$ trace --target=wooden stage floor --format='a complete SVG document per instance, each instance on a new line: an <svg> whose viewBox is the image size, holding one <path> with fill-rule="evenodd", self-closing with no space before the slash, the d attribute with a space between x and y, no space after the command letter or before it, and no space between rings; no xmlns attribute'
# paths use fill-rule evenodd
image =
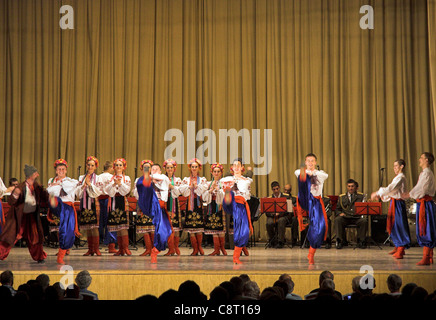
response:
<svg viewBox="0 0 436 320"><path fill-rule="evenodd" d="M377 246L366 249L354 249L346 246L343 250L318 248L315 257L315 265L309 266L307 260L308 249L298 248L266 249L259 243L254 247L249 249L250 255L241 257L242 265L233 265L232 260L233 250L227 250L229 256L207 256L213 249L205 248L205 256L190 256L191 248L181 247L181 256L164 257L162 252L158 257L158 264L150 264L150 257L142 257L138 255L144 251L142 247L132 251L132 256L115 257L106 253L105 247L100 247L102 253L101 257L81 256L86 252L86 248L72 249L70 255L65 257L66 264L72 267L74 276L81 270L89 270L93 279L90 290L97 292L100 298L109 300L118 299L132 300L144 294L153 294L157 296L170 288L177 289L180 284L186 280L195 280L207 297L214 287L234 276L246 273L253 280L257 282L261 290L272 285L282 273L290 273L295 283L295 293L303 296L318 286L318 276L324 269L334 272L336 289L344 294L351 291L351 279L359 275L365 275L367 271L361 271L361 267L366 266L372 268L376 282L375 293L387 292L386 279L389 274L395 273L403 277L403 284L414 282L432 292L436 289L436 266L415 266L422 256L422 248L414 247L407 250L403 260L396 260L389 255L390 247L383 246L381 251ZM57 249L44 247L48 256L44 264L39 264L32 260L26 248L13 248L8 258L0 263L0 270L13 270L15 277L15 287L42 273L49 274L52 284L66 275L56 262Z"/></svg>

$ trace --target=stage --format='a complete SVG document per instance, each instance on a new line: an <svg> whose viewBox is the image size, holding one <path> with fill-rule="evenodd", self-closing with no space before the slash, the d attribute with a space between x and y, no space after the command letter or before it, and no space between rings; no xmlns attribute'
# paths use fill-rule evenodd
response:
<svg viewBox="0 0 436 320"><path fill-rule="evenodd" d="M295 284L294 293L303 296L318 286L318 276L324 270L331 270L335 276L336 289L343 294L351 292L351 281L353 277L366 274L369 266L373 270L376 281L375 293L387 292L386 280L389 274L395 273L401 276L404 284L411 282L423 287L431 293L436 289L436 265L420 266L414 265L422 258L422 247L413 247L407 250L403 260L394 260L388 253L392 248L388 246L382 246L382 250L375 246L367 249L353 249L353 247L346 247L340 250L322 248L317 250L315 257L315 265L309 267L307 259L308 249L295 248L266 249L262 243L257 243L255 247L249 249L250 255L241 257L242 265L233 265L232 260L233 250L227 250L228 256L206 256L214 250L209 247L205 248L205 256L190 257L191 249L188 247L181 247L181 256L164 257L162 252L158 257L158 264L150 264L150 257L139 257L143 250L142 246L132 252L132 256L116 257L108 254L105 247L99 246L103 256L85 257L86 248L72 249L70 255L65 257L65 262L73 268L73 277L82 270L89 270L93 279L89 290L98 293L100 299L109 300L132 300L144 294L159 295L170 288L177 289L180 284L186 280L194 280L199 284L202 292L208 296L211 290L222 282L243 273L248 274L252 280L257 282L261 290L272 285L283 272L291 275ZM14 247L6 261L0 261L0 271L9 270L13 271L15 278L14 284L15 288L42 273L49 274L52 284L69 274L60 270L60 266L56 262L57 249L44 247L48 256L44 264L39 264L31 259L27 249ZM365 271L359 272L364 265Z"/></svg>

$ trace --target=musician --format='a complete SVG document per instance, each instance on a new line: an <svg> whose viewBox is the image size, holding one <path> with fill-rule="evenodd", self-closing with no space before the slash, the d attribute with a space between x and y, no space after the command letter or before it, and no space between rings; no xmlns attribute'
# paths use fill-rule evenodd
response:
<svg viewBox="0 0 436 320"><path fill-rule="evenodd" d="M295 246L297 245L298 235L298 227L299 227L298 223L298 219L294 211L294 214L291 214L291 220L292 240L292 245ZM287 183L284 187L284 193L289 195L289 199L291 199L293 207L297 207L297 197L292 195L292 185Z"/></svg>
<svg viewBox="0 0 436 320"><path fill-rule="evenodd" d="M266 213L267 218L266 227L268 235L268 239L272 247L279 248L283 248L285 242L285 238L286 224L291 221L291 217L289 212L285 212L275 213L270 212ZM271 183L271 187L273 194L268 198L285 198L288 200L290 199L290 195L280 191L280 186L278 181L274 181ZM275 237L277 233L277 238Z"/></svg>
<svg viewBox="0 0 436 320"><path fill-rule="evenodd" d="M359 192L358 191L359 183L352 179L347 180L347 193L341 194L338 199L334 224L335 225L336 239L336 249L342 249L345 241L345 227L348 225L353 224L357 225L357 235L359 248L366 248L365 240L367 231L367 217L355 216L355 202L364 202L364 194Z"/></svg>

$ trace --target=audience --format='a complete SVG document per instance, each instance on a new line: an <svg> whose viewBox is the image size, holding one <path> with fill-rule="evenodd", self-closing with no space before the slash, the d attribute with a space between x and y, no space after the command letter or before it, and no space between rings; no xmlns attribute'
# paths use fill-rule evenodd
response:
<svg viewBox="0 0 436 320"><path fill-rule="evenodd" d="M396 296L401 295L400 289L402 285L402 281L401 277L395 274L390 274L387 279L387 284L390 294Z"/></svg>
<svg viewBox="0 0 436 320"><path fill-rule="evenodd" d="M291 276L287 274L282 274L279 278L279 280L284 281L287 283L288 287L288 291L285 297L285 299L292 300L302 300L302 298L300 296L293 293L294 287L294 283Z"/></svg>
<svg viewBox="0 0 436 320"><path fill-rule="evenodd" d="M162 293L159 297L146 293L135 300L145 304L161 303L174 305L183 302L199 304L209 301L218 304L224 304L233 300L266 301L303 300L300 296L293 293L294 283L290 274L282 274L271 287L267 287L261 291L257 283L251 280L247 274L241 274L221 283L210 292L209 298L201 291L200 287L195 281L189 280L182 283L177 290L170 289ZM335 289L334 275L329 271L323 271L319 277L319 288L313 290L305 296L305 300L322 301L328 302L342 300L386 302L398 300L408 302L436 301L436 290L430 293L424 288L414 283L408 283L402 287L402 278L396 274L390 274L386 279L389 292L377 294L373 293L376 284L375 279L370 274L363 277L357 276L352 279L351 286L352 292L343 296ZM13 287L15 277L9 269L0 274L0 302L15 301L30 301L34 302L66 300L98 300L98 294L88 290L92 280L90 273L86 270L79 272L75 279L76 284L70 286L67 290L63 290L59 282L51 285L49 275L43 274L20 285L15 291Z"/></svg>
<svg viewBox="0 0 436 320"><path fill-rule="evenodd" d="M14 277L12 271L8 270L5 271L0 274L0 282L2 286L10 290L11 296L13 297L16 293L16 292L13 287L14 279Z"/></svg>
<svg viewBox="0 0 436 320"><path fill-rule="evenodd" d="M329 279L333 281L334 280L334 276L330 271L326 270L321 273L319 277L319 285L320 287L311 291L310 293L305 296L304 297L305 300L310 300L315 299L319 291L324 280ZM339 299L340 301L342 298L342 294L339 292L335 290L335 293L336 295Z"/></svg>
<svg viewBox="0 0 436 320"><path fill-rule="evenodd" d="M80 293L85 300L98 300L98 296L97 294L93 292L88 290L88 288L91 284L92 278L90 274L87 270L85 270L78 273L75 280L77 285L80 289Z"/></svg>

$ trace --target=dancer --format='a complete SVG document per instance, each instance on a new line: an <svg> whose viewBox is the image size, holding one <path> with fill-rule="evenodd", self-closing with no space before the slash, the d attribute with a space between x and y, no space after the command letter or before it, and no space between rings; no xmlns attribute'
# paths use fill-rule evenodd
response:
<svg viewBox="0 0 436 320"><path fill-rule="evenodd" d="M36 168L32 166L25 165L24 171L26 180L13 189L11 196L8 197L8 202L10 206L9 212L4 219L3 230L0 236L0 260L6 259L13 245L21 238L25 239L28 247L29 252L33 260L42 263L47 256L43 249L44 235L40 218L39 209L42 206L47 205L48 201L48 193L37 181L39 174Z"/></svg>
<svg viewBox="0 0 436 320"><path fill-rule="evenodd" d="M169 214L172 224L173 232L168 241L169 250L164 256L177 254L180 255L179 245L180 237L180 232L183 230L181 222L181 217L179 204L178 197L180 194L179 188L183 181L178 177L175 176L175 172L177 167L176 161L172 159L167 159L163 164L166 174L170 181L167 205L167 210Z"/></svg>
<svg viewBox="0 0 436 320"><path fill-rule="evenodd" d="M309 216L309 225L307 233L307 238L310 245L308 258L310 266L314 264L314 256L317 248L321 248L322 242L326 240L328 232L328 225L327 216L322 198L322 194L324 181L328 178L328 174L321 170L316 170L317 158L315 154L310 153L305 156L305 166L295 171L295 174L298 179L299 189L297 203L297 211L302 209L308 212Z"/></svg>
<svg viewBox="0 0 436 320"><path fill-rule="evenodd" d="M99 231L100 205L98 198L102 193L102 191L99 187L98 175L95 172L98 167L99 163L97 158L91 156L86 159L87 174L79 176L79 184L80 186L77 190L77 196L80 200L80 204L79 223L81 231L87 231L88 251L83 255L85 256L94 255L101 256L101 253L99 249Z"/></svg>
<svg viewBox="0 0 436 320"><path fill-rule="evenodd" d="M130 192L131 186L131 182L130 177L125 175L125 171L127 167L127 161L123 158L118 158L113 162L114 174L111 179L103 188L104 192L109 195L108 232L117 232L118 250L114 255L117 256L122 255L122 256L126 255L130 256L128 232L129 226L129 206L127 196Z"/></svg>
<svg viewBox="0 0 436 320"><path fill-rule="evenodd" d="M98 176L97 183L100 190L100 195L98 198L100 208L99 225L99 235L100 239L104 244L108 246L108 253L117 253L117 250L115 248L115 244L117 241L116 232L108 232L108 213L109 195L104 192L104 187L111 181L114 172L113 165L112 161L106 161L104 165L104 172Z"/></svg>
<svg viewBox="0 0 436 320"><path fill-rule="evenodd" d="M428 152L424 152L419 159L419 166L423 169L419 176L418 181L414 188L404 195L404 199L410 197L417 201L416 216L416 235L418 244L423 248L423 258L416 265L428 265L433 264L433 250L436 244L436 206L432 199L436 192L436 185L434 175L430 168L435 159L433 154Z"/></svg>
<svg viewBox="0 0 436 320"><path fill-rule="evenodd" d="M223 203L223 208L226 213L233 216L234 234L234 242L235 246L233 256L233 262L236 264L243 264L239 259L242 251L247 246L250 236L253 232L253 229L251 221L251 215L248 203L247 202L251 196L251 191L250 186L252 182L252 178L243 177L244 167L241 159L239 158L234 160L231 168L232 176L226 177L220 180L223 189L218 190L224 198Z"/></svg>
<svg viewBox="0 0 436 320"><path fill-rule="evenodd" d="M166 175L161 174L161 169L159 164L153 164L150 169L150 164L145 164L143 170L143 176L136 182L136 187L138 194L138 205L144 214L151 218L155 227L154 245L151 254L151 263L157 263L157 256L159 252L165 249L169 237L171 236L172 232L171 222L166 209L166 202L168 199L168 188L170 181Z"/></svg>
<svg viewBox="0 0 436 320"><path fill-rule="evenodd" d="M78 222L76 210L74 204L76 194L78 186L78 181L74 179L67 177L68 162L63 159L59 159L55 161L54 166L56 172L56 176L48 181L48 186L47 191L50 196L50 208L47 217L49 221L54 221L54 216L59 219L59 250L57 256L57 264L65 264L63 258L74 244L76 236L80 238L80 234L78 230Z"/></svg>
<svg viewBox="0 0 436 320"><path fill-rule="evenodd" d="M136 233L143 235L144 242L146 249L140 256L150 256L153 248L154 235L155 227L154 227L152 219L143 213L138 204L137 206L136 225ZM140 166L141 172L145 171L144 170L144 166L148 166L148 171L154 163L150 160L142 160ZM132 193L134 197L138 200L139 196L137 190L137 183L140 178L136 178L135 183L134 189Z"/></svg>
<svg viewBox="0 0 436 320"><path fill-rule="evenodd" d="M389 186L385 188L380 188L378 191L371 194L371 200L381 200L384 202L390 201L387 222L387 230L395 246L395 249L388 253L397 259L402 259L405 253L405 249L410 247L410 234L407 216L405 200L401 199L401 195L407 192L406 178L403 172L406 165L405 161L402 158L394 162L393 168L396 175L395 177Z"/></svg>
<svg viewBox="0 0 436 320"><path fill-rule="evenodd" d="M199 159L195 158L188 163L188 167L190 171L190 176L183 179L179 191L184 197L188 197L185 218L184 230L189 232L191 244L193 248L192 256L200 254L204 256L204 252L202 248L202 243L204 228L204 222L202 198L201 197L205 190L206 190L207 182L206 178L198 176L198 174L202 167L202 164Z"/></svg>
<svg viewBox="0 0 436 320"><path fill-rule="evenodd" d="M223 174L223 166L218 163L211 165L211 172L213 177L212 181L208 182L208 189L203 193L202 197L207 206L207 210L205 228L205 234L213 236L214 250L210 255L212 256L216 255L220 255L220 249L224 255L227 255L225 248L226 218L225 213L222 208L222 193L219 193L221 186L220 180Z"/></svg>
<svg viewBox="0 0 436 320"><path fill-rule="evenodd" d="M11 186L7 188L6 187L3 182L1 178L0 179L0 233L1 235L5 222L5 215L4 215L2 203L1 198L2 200L3 195L8 194L10 194L15 187L16 186Z"/></svg>

